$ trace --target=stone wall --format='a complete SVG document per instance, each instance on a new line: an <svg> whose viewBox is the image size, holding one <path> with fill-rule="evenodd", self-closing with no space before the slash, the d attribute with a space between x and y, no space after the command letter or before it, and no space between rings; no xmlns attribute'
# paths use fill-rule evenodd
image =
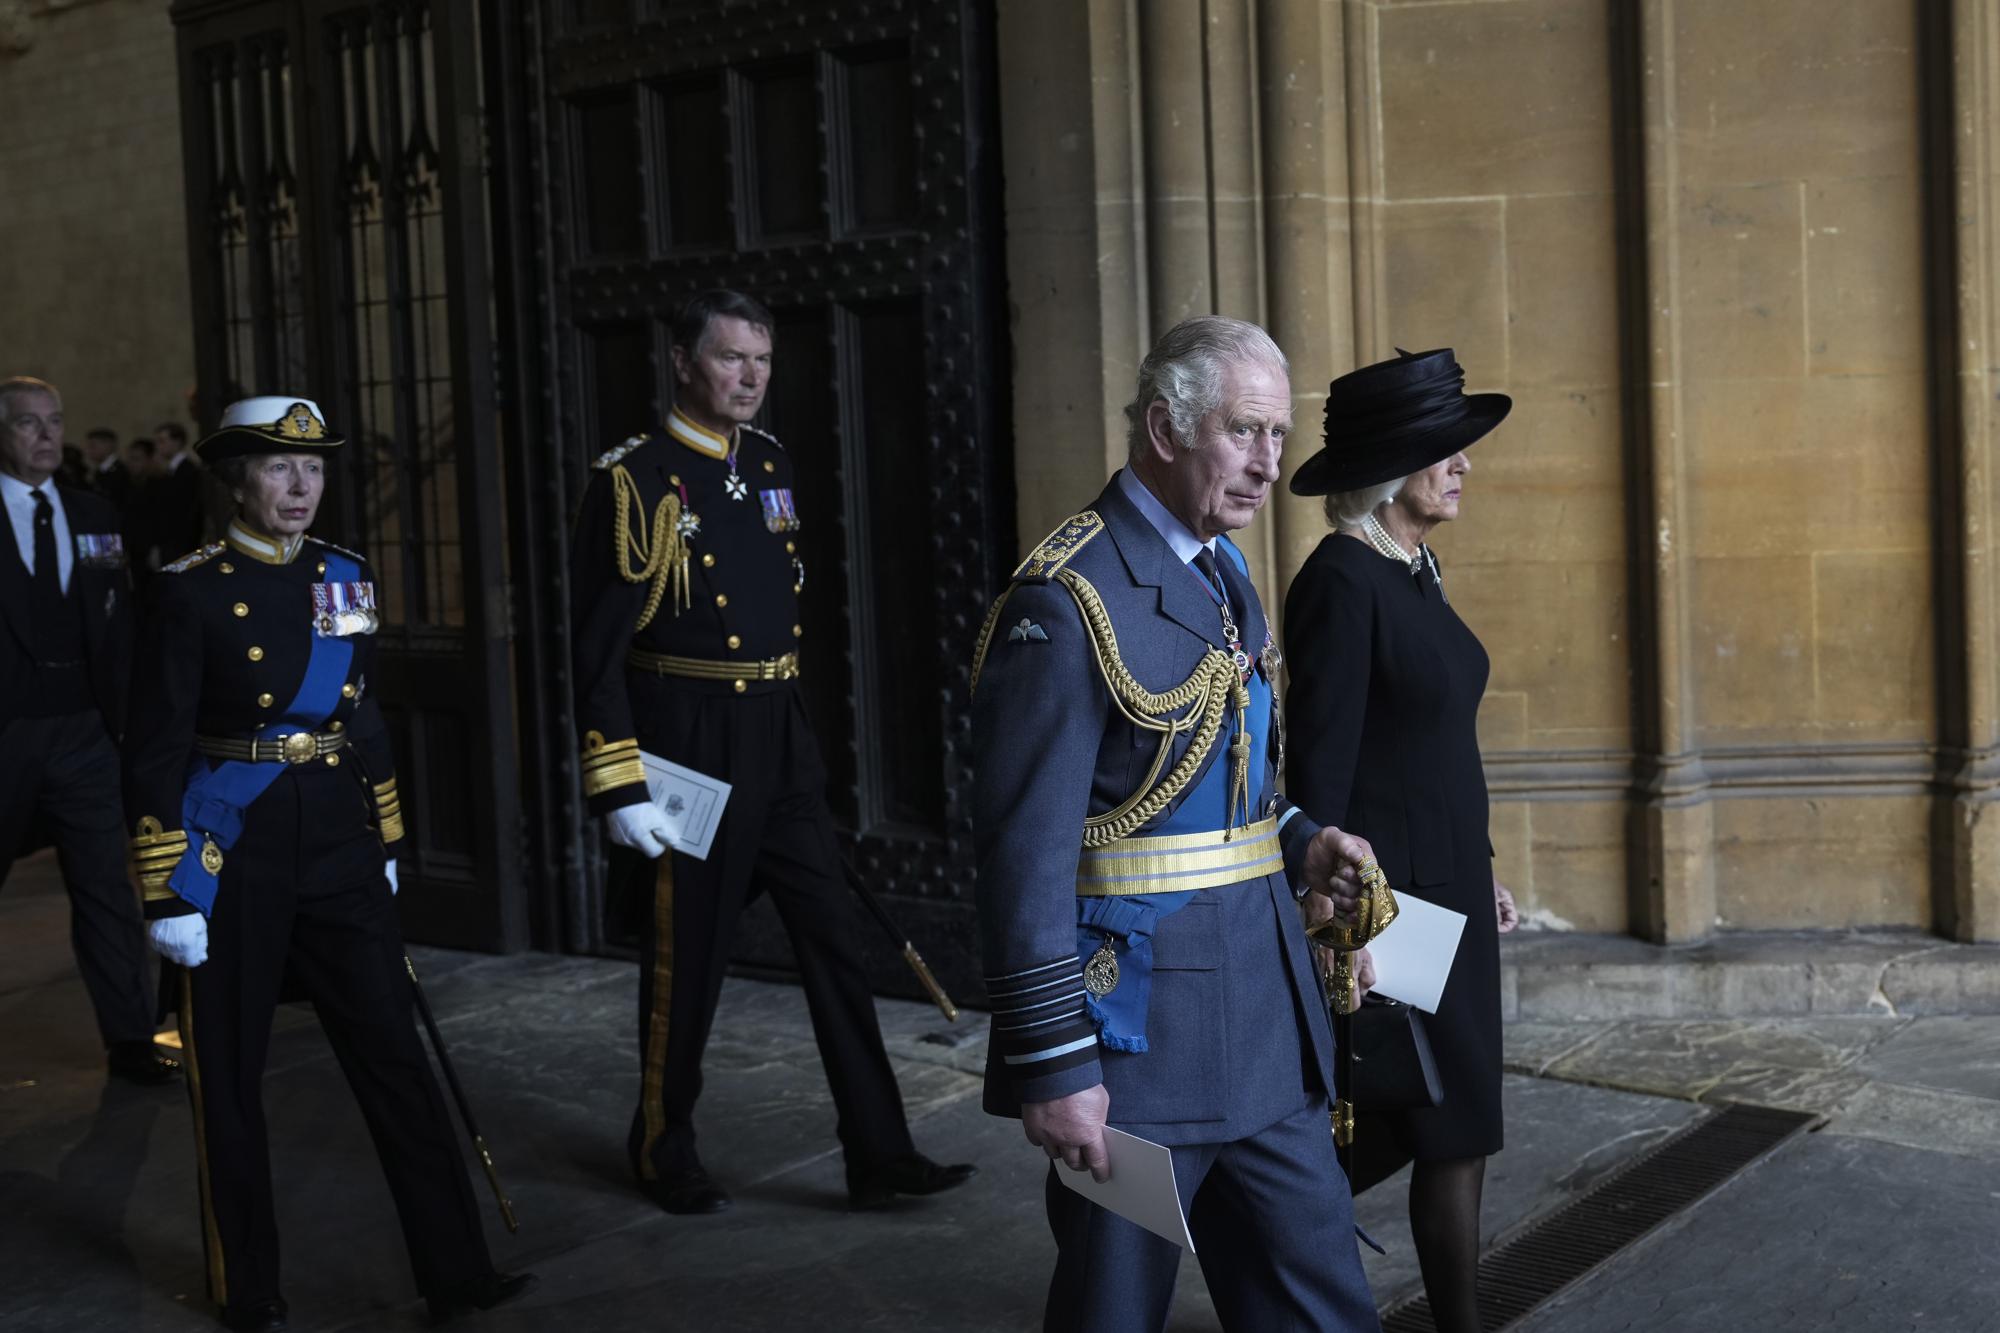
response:
<svg viewBox="0 0 2000 1333"><path fill-rule="evenodd" d="M62 388L72 442L93 426L106 425L124 437L149 432L162 420L187 418L185 396L193 377L174 32L165 0L98 0L94 3L10 0L0 3L0 189L0 313L0 374L27 373L47 378Z"/></svg>
<svg viewBox="0 0 2000 1333"><path fill-rule="evenodd" d="M1455 347L1474 387L1512 393L1512 419L1474 449L1463 517L1435 537L1458 607L1494 658L1482 719L1500 869L1535 924L1684 941L1726 928L1918 926L1965 938L2000 938L2000 862L1990 844L1997 732L1990 444L1997 0L1000 0L1003 131L1013 303L1020 531L1031 542L1090 496L1123 454L1121 409L1146 342L1181 316L1213 310L1265 322L1293 358L1298 433L1289 466L1316 448L1327 379L1396 348ZM1315 504L1282 496L1246 536L1268 601L1327 530Z"/></svg>

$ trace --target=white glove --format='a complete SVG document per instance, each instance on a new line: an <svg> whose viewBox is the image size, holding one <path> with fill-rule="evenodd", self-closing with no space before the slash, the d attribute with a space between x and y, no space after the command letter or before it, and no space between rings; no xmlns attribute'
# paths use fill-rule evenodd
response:
<svg viewBox="0 0 2000 1333"><path fill-rule="evenodd" d="M384 874L389 886L392 898L399 892L399 882L397 868L397 862L395 858L388 858L385 864Z"/></svg>
<svg viewBox="0 0 2000 1333"><path fill-rule="evenodd" d="M147 932L152 947L167 960L185 967L193 968L203 963L207 957L208 932L205 918L198 911L152 920L147 923Z"/></svg>
<svg viewBox="0 0 2000 1333"><path fill-rule="evenodd" d="M605 816L607 831L613 843L639 851L648 858L657 858L670 850L669 827L664 812L648 800L615 809Z"/></svg>

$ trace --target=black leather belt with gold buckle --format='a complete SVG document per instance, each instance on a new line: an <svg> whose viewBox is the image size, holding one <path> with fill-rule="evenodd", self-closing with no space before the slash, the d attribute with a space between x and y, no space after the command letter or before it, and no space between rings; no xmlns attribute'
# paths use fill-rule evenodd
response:
<svg viewBox="0 0 2000 1333"><path fill-rule="evenodd" d="M303 764L337 752L347 746L349 737L343 732L298 732L272 739L248 739L229 737L196 736L196 748L207 757L241 762Z"/></svg>

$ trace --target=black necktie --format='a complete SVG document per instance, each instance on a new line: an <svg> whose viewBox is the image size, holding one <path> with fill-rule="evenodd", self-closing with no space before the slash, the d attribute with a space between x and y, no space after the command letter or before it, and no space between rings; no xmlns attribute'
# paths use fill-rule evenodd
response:
<svg viewBox="0 0 2000 1333"><path fill-rule="evenodd" d="M62 594L53 521L53 508L45 492L36 487L32 492L35 505L33 527L33 567L31 584L37 596L52 602L60 602Z"/></svg>
<svg viewBox="0 0 2000 1333"><path fill-rule="evenodd" d="M1226 614L1228 608L1227 588L1221 577L1213 552L1208 547L1203 547L1197 553L1192 562L1215 593L1221 600Z"/></svg>

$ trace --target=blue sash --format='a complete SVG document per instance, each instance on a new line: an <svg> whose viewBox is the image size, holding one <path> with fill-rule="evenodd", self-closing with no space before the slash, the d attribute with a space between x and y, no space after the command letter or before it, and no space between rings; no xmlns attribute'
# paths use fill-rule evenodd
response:
<svg viewBox="0 0 2000 1333"><path fill-rule="evenodd" d="M1139 1053L1149 1049L1145 1034L1153 961L1152 934L1160 921L1185 907L1195 895L1193 891L1117 896L1078 896L1078 959L1086 961L1109 941L1119 966L1117 985L1102 998L1085 993L1086 1008L1104 1045L1111 1050ZM1230 826L1228 744L1233 738L1233 709L1227 727L1218 735L1206 770L1161 823L1143 830L1148 836L1218 831ZM1249 777L1252 818L1260 817L1272 708L1272 688L1262 673L1260 656L1252 655L1259 664L1248 683L1251 701L1246 715L1251 735ZM1247 572L1246 563L1230 542L1218 543L1240 570Z"/></svg>
<svg viewBox="0 0 2000 1333"><path fill-rule="evenodd" d="M181 817L190 842L167 882L177 895L208 917L212 910L219 880L202 864L202 844L207 840L226 853L242 835L245 811L289 765L281 763L255 763L235 760L213 761L198 751L190 755ZM254 737L263 741L318 729L340 705L353 654L350 638L314 635L306 668L296 694L276 720L258 729ZM361 570L351 558L324 548L326 582L359 582ZM309 606L300 612L309 626Z"/></svg>

